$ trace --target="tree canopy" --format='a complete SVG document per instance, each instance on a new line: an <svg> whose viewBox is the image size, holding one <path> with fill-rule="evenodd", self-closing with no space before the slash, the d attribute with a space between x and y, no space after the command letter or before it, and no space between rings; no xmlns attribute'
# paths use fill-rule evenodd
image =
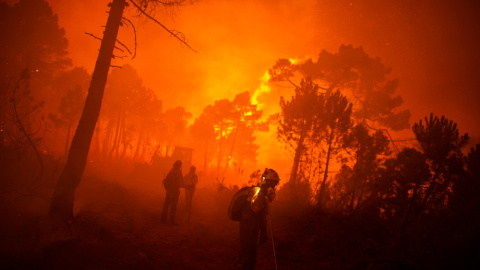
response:
<svg viewBox="0 0 480 270"><path fill-rule="evenodd" d="M316 59L309 58L298 62L280 58L269 71L272 82L286 82L298 88L296 81L309 78L318 85L319 90L328 96L336 90L340 91L354 104L353 115L357 122L399 130L407 128L410 115L409 110L399 110L404 100L398 95L394 95L399 83L397 79L387 79L391 69L382 64L380 58L373 58L364 52L362 47L355 48L351 45L342 45L337 53L332 53L322 50Z"/></svg>

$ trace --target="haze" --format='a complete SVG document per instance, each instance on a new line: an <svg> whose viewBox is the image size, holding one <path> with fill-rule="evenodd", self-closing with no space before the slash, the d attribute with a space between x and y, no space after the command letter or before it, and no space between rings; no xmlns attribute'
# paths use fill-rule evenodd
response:
<svg viewBox="0 0 480 270"><path fill-rule="evenodd" d="M432 269L464 269L470 262L478 263L475 240L479 238L480 176L480 87L477 80L480 74L480 3L476 1L394 0L335 0L200 0L152 14L162 25L185 37L186 45L131 6L124 11L121 25L114 50L115 35L104 35L102 47L110 40L110 53L99 53L101 36L118 26L125 1L116 1L109 16L111 0L8 0L0 3L0 29L3 35L0 45L0 197L1 265L25 269L110 268L179 269L232 269L236 264L239 245L238 224L228 219L229 204L241 187L258 185L267 199L276 199L264 214L270 218L268 245L259 246L257 267L263 269L301 269L369 269L373 268ZM166 224L162 202L173 203L172 188L180 195L176 215ZM93 70L102 70L97 58L102 59L104 75L91 77ZM195 166L198 178L185 174ZM116 14L117 24L104 25ZM58 17L58 24L45 1ZM166 175L175 169L175 179ZM192 185L183 183L181 173Z"/></svg>

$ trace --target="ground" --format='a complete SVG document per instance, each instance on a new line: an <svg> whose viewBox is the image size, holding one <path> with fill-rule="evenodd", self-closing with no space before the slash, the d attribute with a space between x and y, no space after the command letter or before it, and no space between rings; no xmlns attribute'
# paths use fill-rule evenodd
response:
<svg viewBox="0 0 480 270"><path fill-rule="evenodd" d="M228 220L227 208L234 191L224 190L220 192L214 184L199 185L194 197L192 211L188 219L183 190L180 196L176 220L179 226L170 226L160 222L161 209L165 193L161 184L161 179L144 177L140 175L120 177L111 175L101 175L94 171L87 171L77 191L74 212L75 217L67 226L55 227L47 220L48 202L38 198L30 198L29 202L19 203L16 208L4 209L0 249L0 269L236 269L239 243L238 236L238 222ZM308 208L295 207L279 193L271 208L271 221L274 238L258 248L257 269L276 269L273 243L275 247L276 262L278 269L373 269L404 269L397 259L389 261L388 257L383 261L371 259L378 254L378 240L369 238L346 222L315 212Z"/></svg>

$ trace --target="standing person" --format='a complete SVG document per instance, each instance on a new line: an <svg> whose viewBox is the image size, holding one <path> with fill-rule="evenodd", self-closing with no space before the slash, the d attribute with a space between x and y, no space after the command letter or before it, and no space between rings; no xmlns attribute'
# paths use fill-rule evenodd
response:
<svg viewBox="0 0 480 270"><path fill-rule="evenodd" d="M266 168L262 175L261 182L251 188L247 196L246 202L242 208L241 217L239 225L240 243L239 262L238 269L244 270L248 269L249 270L254 269L256 262L257 245L265 243L267 240L267 225L268 203L273 201L275 194L275 190L280 180L278 174L272 169Z"/></svg>
<svg viewBox="0 0 480 270"><path fill-rule="evenodd" d="M190 217L190 215L192 203L193 196L195 191L196 185L198 182L198 177L196 173L196 169L195 166L191 166L189 171L184 177L184 183L185 193L186 205L188 213L188 217Z"/></svg>
<svg viewBox="0 0 480 270"><path fill-rule="evenodd" d="M180 188L183 184L183 178L181 169L182 163L180 160L174 161L173 168L169 172L166 177L163 181L164 186L166 190L166 195L163 207L161 220L162 224L167 222L167 218L168 208L170 208L169 223L171 225L179 225L175 223L175 217L176 209L180 192Z"/></svg>

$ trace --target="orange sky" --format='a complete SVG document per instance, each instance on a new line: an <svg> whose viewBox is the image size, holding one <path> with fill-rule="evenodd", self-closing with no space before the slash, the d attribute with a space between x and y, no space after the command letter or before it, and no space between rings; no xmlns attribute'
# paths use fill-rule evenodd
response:
<svg viewBox="0 0 480 270"><path fill-rule="evenodd" d="M198 53L193 52L183 46L154 23L148 22L138 25L138 21L127 14L137 25L137 58L130 60L114 61L116 65L130 64L135 67L147 87L153 88L166 107L183 106L196 117L205 106L220 98L234 99L235 94L248 90L252 93L260 86L260 79L278 58L302 58L316 55L323 49L336 53L341 44L350 44L363 47L370 56L381 58L383 63L393 68L392 76L400 79L398 92L405 99L405 107L412 111L412 124L432 112L457 122L461 132L469 132L475 142L479 142L480 128L477 118L480 114L480 87L476 82L480 72L480 55L479 4L474 1L454 1L415 0L396 1L366 0L362 1L272 0L201 0L193 5L177 9L174 13L158 13L156 17L168 27L181 31L186 35L188 42ZM71 57L77 66L83 66L92 72L100 42L84 34L89 32L101 37L101 27L106 21L108 0L48 0L59 17L59 25L65 28ZM273 155L264 146L275 142L273 137L262 138L259 161L261 167L286 158L285 154ZM131 28L121 29L121 41L132 46L133 36ZM278 107L278 100L272 98L266 108ZM408 131L401 136L414 137ZM288 164L282 173L288 174Z"/></svg>

